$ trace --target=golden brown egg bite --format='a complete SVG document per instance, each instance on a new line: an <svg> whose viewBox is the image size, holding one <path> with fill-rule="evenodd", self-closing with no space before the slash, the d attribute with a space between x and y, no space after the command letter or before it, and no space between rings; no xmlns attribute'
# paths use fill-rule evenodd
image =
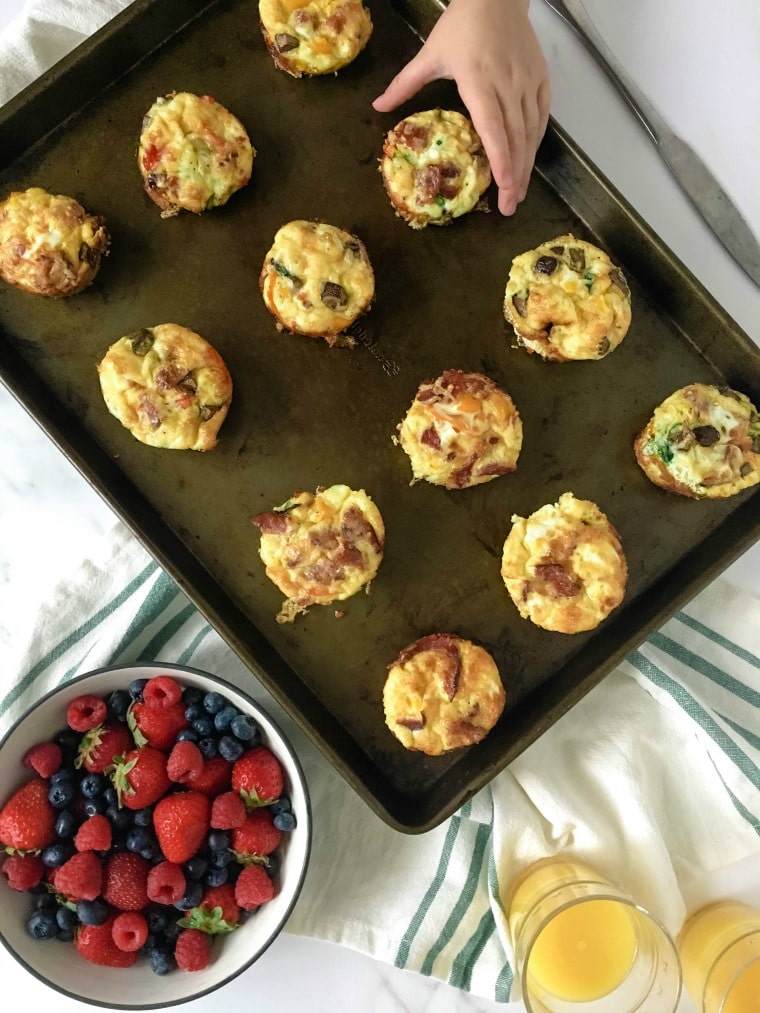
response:
<svg viewBox="0 0 760 1013"><path fill-rule="evenodd" d="M88 214L76 200L64 195L54 195L37 186L23 191L16 191L0 202L0 278L25 292L51 297L61 297L76 294L91 284L109 247L109 237L104 218Z"/></svg>
<svg viewBox="0 0 760 1013"><path fill-rule="evenodd" d="M631 322L631 299L629 287L621 269L613 264L606 253L593 245L569 234L560 236L516 257L512 262L505 293L504 314L522 345L548 359L556 361L601 359L615 349L625 337Z"/></svg>
<svg viewBox="0 0 760 1013"><path fill-rule="evenodd" d="M324 338L331 346L353 322L371 306L375 290L374 274L364 244L355 236L340 228L320 222L296 220L280 227L264 261L259 280L265 304L276 319L278 328L302 335Z"/></svg>
<svg viewBox="0 0 760 1013"><path fill-rule="evenodd" d="M522 423L511 398L489 378L479 373L469 373L454 369L446 371L436 379L422 382L405 417L398 426L398 441L410 458L414 481L423 480L452 489L461 489L486 482L515 469L522 444Z"/></svg>
<svg viewBox="0 0 760 1013"><path fill-rule="evenodd" d="M232 398L232 381L224 361L216 350L195 332L176 324L163 324L148 328L143 328L120 339L110 347L98 367L101 389L108 410L142 443L155 447L178 450L189 449L203 451L212 449L217 444L217 434L226 416Z"/></svg>
<svg viewBox="0 0 760 1013"><path fill-rule="evenodd" d="M323 605L349 598L372 580L383 558L385 530L379 510L364 490L355 491L344 485L335 485L328 488L318 488L315 494L304 492L296 493L282 505L252 518L252 523L261 531L260 556L265 565L267 575L287 598L277 618L278 622L292 622L296 615L315 604Z"/></svg>
<svg viewBox="0 0 760 1013"><path fill-rule="evenodd" d="M556 504L545 504L526 519L515 515L504 545L501 572L509 594L521 615L543 629L564 633L575 633L595 628L623 599L627 578L627 564L618 533L596 504L590 501L577 499L569 491L561 496Z"/></svg>
<svg viewBox="0 0 760 1013"><path fill-rule="evenodd" d="M469 641L447 632L423 637L404 649L389 667L383 691L383 704L386 725L406 748L434 756L480 742L496 723L504 708L506 696L496 664L488 652Z"/></svg>
<svg viewBox="0 0 760 1013"><path fill-rule="evenodd" d="M138 163L147 194L161 210L161 217L171 217L184 210L198 214L211 208L225 204L232 195L249 181L255 152L244 127L226 108L207 95L201 96L185 92L173 92L157 99L143 119L138 151Z"/></svg>
<svg viewBox="0 0 760 1013"><path fill-rule="evenodd" d="M491 179L490 167L479 136L468 118L456 111L436 109L413 114L397 124L386 136L379 166L387 194L397 214L416 230L431 224L442 225L476 208Z"/></svg>
<svg viewBox="0 0 760 1013"><path fill-rule="evenodd" d="M268 49L277 67L294 77L318 75L336 72L354 60L366 45L372 33L373 26L369 10L360 0L259 0L259 13L261 29Z"/></svg>
<svg viewBox="0 0 760 1013"><path fill-rule="evenodd" d="M665 490L696 499L726 498L760 482L760 415L747 396L728 387L694 383L677 390L658 406L644 429L635 440L634 448L637 461L649 479Z"/></svg>

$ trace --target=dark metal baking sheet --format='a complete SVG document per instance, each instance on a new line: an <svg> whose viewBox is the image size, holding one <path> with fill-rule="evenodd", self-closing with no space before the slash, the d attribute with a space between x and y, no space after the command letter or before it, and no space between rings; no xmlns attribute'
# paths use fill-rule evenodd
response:
<svg viewBox="0 0 760 1013"><path fill-rule="evenodd" d="M36 185L73 196L109 221L113 248L92 288L68 301L30 297L3 285L0 291L0 375L11 391L170 573L215 627L381 817L404 832L421 832L437 824L544 731L654 628L760 536L756 495L700 503L665 494L647 481L632 458L632 440L659 401L686 382L721 380L760 400L759 351L555 124L550 125L527 200L511 220L476 212L444 229L411 230L391 213L376 168L384 133L404 114L436 105L462 108L452 84L435 83L390 117L374 113L369 103L420 44L409 24L425 33L440 9L430 0L395 8L374 0L375 35L359 60L336 76L295 81L275 69L261 39L252 0L140 0L0 112L0 192ZM519 618L498 575L501 549L513 513L526 514L568 490L597 502L620 531L631 571L625 604L595 632L571 637L548 633ZM95 366L110 343L137 328L172 320L208 337L228 363L236 389L218 448L207 454L155 450L138 443L103 408ZM290 627L274 623L282 597L264 575L250 517L301 490L340 482L368 490L379 506L387 527L386 556L370 593L347 601L343 620L317 606ZM601 362L553 365L514 347L500 313L508 265L514 255L568 230L602 245L624 269L633 294L633 324L622 346ZM381 698L386 665L414 638L437 630L454 632L486 645L497 660L507 691L508 705L497 727L480 745L436 760L404 750L384 727ZM516 473L470 490L451 492L422 483L409 488L409 461L390 439L421 381L449 368L484 371L511 393L524 421L524 445ZM295 217L320 218L355 231L367 246L377 277L377 303L362 325L363 342L352 351L277 333L258 291L257 274L277 227ZM144 194L134 160L139 123L156 96L175 89L212 94L243 120L258 151L252 182L221 210L164 221Z"/></svg>

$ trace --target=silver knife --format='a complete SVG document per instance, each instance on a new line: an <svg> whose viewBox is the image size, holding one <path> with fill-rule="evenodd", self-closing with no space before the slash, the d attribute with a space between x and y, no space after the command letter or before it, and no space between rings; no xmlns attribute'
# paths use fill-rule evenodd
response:
<svg viewBox="0 0 760 1013"><path fill-rule="evenodd" d="M623 69L595 27L581 0L545 0L548 4L576 33L625 100L651 138L677 181L725 248L755 283L760 286L760 245L741 213L697 154L684 140L677 136Z"/></svg>

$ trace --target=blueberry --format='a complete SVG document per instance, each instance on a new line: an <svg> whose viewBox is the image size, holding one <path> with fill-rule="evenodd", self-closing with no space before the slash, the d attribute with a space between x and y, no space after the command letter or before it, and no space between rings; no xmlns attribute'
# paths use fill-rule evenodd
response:
<svg viewBox="0 0 760 1013"><path fill-rule="evenodd" d="M71 729L66 728L61 731L55 736L54 741L62 750L64 766L68 766L68 761L72 761L76 755L82 738L82 734Z"/></svg>
<svg viewBox="0 0 760 1013"><path fill-rule="evenodd" d="M71 811L67 809L62 809L58 815L55 824L55 832L57 837L61 839L66 839L72 835L76 826L76 821L74 816Z"/></svg>
<svg viewBox="0 0 760 1013"><path fill-rule="evenodd" d="M206 716L201 704L198 702L186 707L184 714L188 722L192 723L202 717Z"/></svg>
<svg viewBox="0 0 760 1013"><path fill-rule="evenodd" d="M198 905L203 897L204 887L202 883L198 881L188 881L186 885L185 893L181 899L175 903L175 907L183 911L189 910Z"/></svg>
<svg viewBox="0 0 760 1013"><path fill-rule="evenodd" d="M226 705L226 701L222 695L213 691L209 691L203 698L203 707L208 714L215 715Z"/></svg>
<svg viewBox="0 0 760 1013"><path fill-rule="evenodd" d="M165 931L165 938L169 944L174 943L181 932L183 928L179 925L177 920L169 921Z"/></svg>
<svg viewBox="0 0 760 1013"><path fill-rule="evenodd" d="M55 914L56 920L59 930L68 931L73 931L79 924L79 920L76 913L67 907L59 906Z"/></svg>
<svg viewBox="0 0 760 1013"><path fill-rule="evenodd" d="M188 741L197 744L199 740L199 736L197 732L190 728L187 728L180 731L177 736L177 742L184 741Z"/></svg>
<svg viewBox="0 0 760 1013"><path fill-rule="evenodd" d="M172 953L162 948L155 948L148 951L148 958L151 969L155 974L163 976L171 972L177 964Z"/></svg>
<svg viewBox="0 0 760 1013"><path fill-rule="evenodd" d="M135 826L126 834L126 845L128 850L136 853L140 853L150 846L152 835L147 828L139 826Z"/></svg>
<svg viewBox="0 0 760 1013"><path fill-rule="evenodd" d="M219 753L224 759L234 763L242 754L245 748L243 744L238 740L228 735L223 735L219 741L218 747Z"/></svg>
<svg viewBox="0 0 760 1013"><path fill-rule="evenodd" d="M213 851L210 857L210 863L213 868L225 868L233 859L233 854L228 850Z"/></svg>
<svg viewBox="0 0 760 1013"><path fill-rule="evenodd" d="M130 694L124 690L115 690L109 697L107 703L109 716L118 721L123 721L131 702Z"/></svg>
<svg viewBox="0 0 760 1013"><path fill-rule="evenodd" d="M204 695L203 691L195 687L189 686L184 688L182 695L182 701L187 706L200 703Z"/></svg>
<svg viewBox="0 0 760 1013"><path fill-rule="evenodd" d="M145 808L134 811L134 817L133 817L135 826L142 827L152 826L153 820L153 815L152 810L149 806Z"/></svg>
<svg viewBox="0 0 760 1013"><path fill-rule="evenodd" d="M153 910L148 913L147 918L148 926L151 933L158 935L162 934L165 930L168 923L168 918L166 912L159 910Z"/></svg>
<svg viewBox="0 0 760 1013"><path fill-rule="evenodd" d="M79 788L81 793L85 798L92 799L99 797L102 793L106 785L106 780L100 773L89 773L82 778Z"/></svg>
<svg viewBox="0 0 760 1013"><path fill-rule="evenodd" d="M74 846L70 843L56 843L45 848L41 854L41 860L46 867L51 869L58 868L66 862L74 853Z"/></svg>
<svg viewBox="0 0 760 1013"><path fill-rule="evenodd" d="M63 809L74 799L74 788L71 782L64 781L51 786L48 793L48 798L51 805L57 809Z"/></svg>
<svg viewBox="0 0 760 1013"><path fill-rule="evenodd" d="M276 828L284 832L290 832L296 827L296 819L292 812L283 811L274 816L273 823Z"/></svg>
<svg viewBox="0 0 760 1013"><path fill-rule="evenodd" d="M54 915L57 907L57 903L54 896L43 887L45 891L44 893L38 896L34 906L36 910L45 909L52 910Z"/></svg>
<svg viewBox="0 0 760 1013"><path fill-rule="evenodd" d="M243 867L239 862L233 860L226 868L229 882L234 883L242 871ZM270 858L273 856L267 856Z"/></svg>
<svg viewBox="0 0 760 1013"><path fill-rule="evenodd" d="M213 868L209 869L204 878L206 885L210 887L218 887L227 882L229 874L226 866L221 868Z"/></svg>
<svg viewBox="0 0 760 1013"><path fill-rule="evenodd" d="M107 786L103 792L103 797L109 807L118 807L118 794L113 786Z"/></svg>
<svg viewBox="0 0 760 1013"><path fill-rule="evenodd" d="M227 831L217 830L211 830L208 835L207 839L209 848L213 851L225 851L229 849L231 840L230 835Z"/></svg>
<svg viewBox="0 0 760 1013"><path fill-rule="evenodd" d="M159 861L163 860L163 856L157 841L154 839L144 846L139 852L142 858L155 864Z"/></svg>
<svg viewBox="0 0 760 1013"><path fill-rule="evenodd" d="M206 760L214 758L217 754L217 742L212 738L202 738L197 745L202 755Z"/></svg>
<svg viewBox="0 0 760 1013"><path fill-rule="evenodd" d="M187 878L191 880L198 880L202 878L208 867L208 861L203 857L199 855L195 855L184 864L183 869Z"/></svg>
<svg viewBox="0 0 760 1013"><path fill-rule="evenodd" d="M207 716L201 716L192 722L192 727L201 739L211 737L214 732L213 720Z"/></svg>
<svg viewBox="0 0 760 1013"><path fill-rule="evenodd" d="M108 807L104 797L100 796L98 798L88 798L83 807L84 812L88 818L96 815L101 815L105 813Z"/></svg>
<svg viewBox="0 0 760 1013"><path fill-rule="evenodd" d="M102 925L108 920L109 914L109 908L104 902L97 900L81 900L77 902L76 911L77 916L83 925L96 926Z"/></svg>
<svg viewBox="0 0 760 1013"><path fill-rule="evenodd" d="M50 909L37 909L31 916L27 924L27 932L33 938L40 940L45 940L55 938L58 932L58 927L55 914Z"/></svg>
<svg viewBox="0 0 760 1013"><path fill-rule="evenodd" d="M291 812L292 808L290 800L287 795L283 794L280 798L274 801L269 807L270 811L273 816L283 812Z"/></svg>
<svg viewBox="0 0 760 1013"><path fill-rule="evenodd" d="M73 941L75 933L73 929L59 929L56 934L56 939L62 942L69 942Z"/></svg>
<svg viewBox="0 0 760 1013"><path fill-rule="evenodd" d="M231 705L226 705L214 715L214 727L219 732L227 731L230 727L232 722L239 714L238 709Z"/></svg>
<svg viewBox="0 0 760 1013"><path fill-rule="evenodd" d="M133 701L142 701L143 691L148 680L146 679L136 679L129 683L129 695Z"/></svg>
<svg viewBox="0 0 760 1013"><path fill-rule="evenodd" d="M105 810L105 815L115 831L122 831L131 827L132 823L132 812L127 809L120 809L115 806L110 806Z"/></svg>
<svg viewBox="0 0 760 1013"><path fill-rule="evenodd" d="M246 715L238 714L232 721L230 725L230 729L235 737L244 742L251 742L258 736L258 729L253 719Z"/></svg>
<svg viewBox="0 0 760 1013"><path fill-rule="evenodd" d="M70 782L74 775L74 771L69 767L61 767L59 770L52 774L49 780L50 785L56 785L65 782Z"/></svg>

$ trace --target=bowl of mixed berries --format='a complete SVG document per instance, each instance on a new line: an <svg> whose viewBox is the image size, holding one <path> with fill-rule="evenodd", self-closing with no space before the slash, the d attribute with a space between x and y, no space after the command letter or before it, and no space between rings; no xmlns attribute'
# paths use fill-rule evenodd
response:
<svg viewBox="0 0 760 1013"><path fill-rule="evenodd" d="M298 897L307 869L311 839L311 817L307 786L297 756L274 720L244 692L214 675L174 665L147 664L104 669L74 679L44 697L13 726L0 745L0 939L15 958L51 987L82 1001L119 1008L157 1008L194 999L222 985L253 963L280 932Z"/></svg>

